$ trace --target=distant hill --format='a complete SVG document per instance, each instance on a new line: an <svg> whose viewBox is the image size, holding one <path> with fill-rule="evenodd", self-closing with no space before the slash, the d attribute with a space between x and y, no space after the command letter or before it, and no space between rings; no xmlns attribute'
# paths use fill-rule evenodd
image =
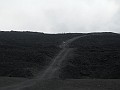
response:
<svg viewBox="0 0 120 90"><path fill-rule="evenodd" d="M77 41L72 42L69 46L69 48L75 48L73 56L69 58L65 61L64 61L62 66L61 69L61 73L60 77L63 78L75 78L73 79L80 78L105 78L105 79L109 78L120 79L120 34L112 33L91 33L86 36L76 40Z"/></svg>
<svg viewBox="0 0 120 90"><path fill-rule="evenodd" d="M14 31L8 32L1 31L0 34L0 76L15 77L19 77L32 78L37 75L37 73L43 70L44 70L44 68L48 66L51 61L58 53L62 48L60 47L61 43L74 37L81 36L86 36L72 42L69 46L69 48L73 48L74 52L71 54L72 56L68 58L62 63L60 71L61 71L60 76L60 77L64 79L69 78L75 79L80 78L113 78L117 79L118 77L120 80L120 34L110 32L96 33L85 33L87 34L81 33L71 33L53 34L49 34L34 32L18 32Z"/></svg>
<svg viewBox="0 0 120 90"><path fill-rule="evenodd" d="M18 77L23 77L30 78L34 77L37 73L39 71L45 68L51 61L54 56L58 53L61 48L59 46L62 42L74 37L81 35L85 35L81 33L77 33L57 34L47 34L35 32L19 32L13 31L7 32L1 31L0 34L0 76Z"/></svg>

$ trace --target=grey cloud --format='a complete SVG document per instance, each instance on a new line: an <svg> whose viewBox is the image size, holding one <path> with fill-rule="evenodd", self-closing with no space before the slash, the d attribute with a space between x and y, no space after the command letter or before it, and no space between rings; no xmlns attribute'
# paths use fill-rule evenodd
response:
<svg viewBox="0 0 120 90"><path fill-rule="evenodd" d="M29 30L47 32L53 33L64 32L85 32L104 31L110 31L119 32L120 26L119 27L120 21L120 5L120 1L118 0L10 0L12 1L6 0L0 0L0 29L3 30L12 30L10 29L17 30Z"/></svg>

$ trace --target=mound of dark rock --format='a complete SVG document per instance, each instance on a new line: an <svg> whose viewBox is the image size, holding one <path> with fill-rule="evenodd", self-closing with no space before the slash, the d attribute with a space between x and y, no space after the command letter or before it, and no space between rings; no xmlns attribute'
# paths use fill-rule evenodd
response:
<svg viewBox="0 0 120 90"><path fill-rule="evenodd" d="M73 79L82 78L95 78L110 79L108 78L116 79L120 78L120 36L119 34L111 33L99 33L95 34L90 34L84 37L80 38L72 43L71 42L70 48L75 48L75 53L74 51L73 57L69 58L64 63L61 68L61 73L60 77L63 78L75 78Z"/></svg>

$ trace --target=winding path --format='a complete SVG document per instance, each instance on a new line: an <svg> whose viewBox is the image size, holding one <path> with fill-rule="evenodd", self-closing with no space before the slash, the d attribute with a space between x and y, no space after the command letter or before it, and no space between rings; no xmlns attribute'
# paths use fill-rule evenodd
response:
<svg viewBox="0 0 120 90"><path fill-rule="evenodd" d="M87 36L85 35L81 36L78 36L68 40L66 42L62 43L61 47L62 45L62 49L59 53L53 60L49 67L44 71L46 72L42 72L44 73L40 76L40 79L46 79L59 78L59 71L61 63L65 60L68 55L73 49L71 48L69 48L69 44L76 40L77 39Z"/></svg>
<svg viewBox="0 0 120 90"><path fill-rule="evenodd" d="M48 67L43 73L42 75L34 79L28 80L22 83L10 86L0 88L0 90L29 90L25 88L29 88L35 86L37 86L35 85L41 81L39 80L50 79L55 78L59 78L58 75L60 73L56 72L59 71L61 63L65 60L67 56L73 49L71 48L69 48L69 44L76 40L77 39L87 36L88 35L84 35L82 36L78 36L68 40L64 43L62 45L62 49L56 57L54 58L52 62ZM33 90L32 88L31 90Z"/></svg>

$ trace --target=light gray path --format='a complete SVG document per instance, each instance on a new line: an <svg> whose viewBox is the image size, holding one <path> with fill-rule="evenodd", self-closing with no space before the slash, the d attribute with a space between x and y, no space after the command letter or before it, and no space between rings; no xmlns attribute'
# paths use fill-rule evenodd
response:
<svg viewBox="0 0 120 90"><path fill-rule="evenodd" d="M71 50L72 52L72 49L68 49L66 48L62 50L57 56L54 60L52 64L46 69L48 70L45 70L45 71L41 77L39 78L43 79L47 79L56 78L60 78L56 76L58 76L58 72L56 71L59 71L61 63L62 63L62 61L66 59L66 57L70 52Z"/></svg>
<svg viewBox="0 0 120 90"><path fill-rule="evenodd" d="M50 79L56 77L53 75L57 75L55 74L58 69L59 71L60 65L61 64L63 60L65 60L67 55L72 51L72 48L69 48L69 44L73 42L75 40L86 36L85 34L84 36L80 36L76 37L73 38L68 40L63 44L66 44L61 46L63 46L61 51L59 53L53 60L52 62L48 67L39 78L25 81L25 82L18 84L10 86L0 88L0 90L29 90L25 88L27 88L35 86L36 84L40 82L40 80L45 79Z"/></svg>
<svg viewBox="0 0 120 90"><path fill-rule="evenodd" d="M65 60L68 55L73 49L71 48L69 48L69 44L76 40L77 39L87 36L88 35L84 35L82 36L78 36L68 40L67 41L62 44L64 45L61 45L63 49L59 52L59 54L55 57L50 65L45 71L46 72L42 72L44 73L40 76L40 79L47 79L56 78L60 78L58 76L61 63Z"/></svg>
<svg viewBox="0 0 120 90"><path fill-rule="evenodd" d="M77 39L87 36L85 35L81 36L78 36L68 40L67 41L62 44L64 45L61 45L63 49L60 51L58 55L54 58L52 63L50 65L45 71L46 72L42 72L44 73L40 76L40 79L48 79L55 78L59 78L59 74L58 76L59 72L60 66L63 61L65 60L68 55L73 49L71 48L69 48L69 44L76 40Z"/></svg>

